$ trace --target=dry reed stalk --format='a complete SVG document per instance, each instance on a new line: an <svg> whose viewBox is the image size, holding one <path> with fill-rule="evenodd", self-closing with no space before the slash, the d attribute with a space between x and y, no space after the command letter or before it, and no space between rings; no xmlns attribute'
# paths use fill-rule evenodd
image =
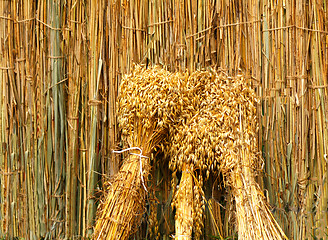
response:
<svg viewBox="0 0 328 240"><path fill-rule="evenodd" d="M117 121L116 114L116 107L117 91L121 75L116 71L120 68L120 64L126 64L120 62L121 60L120 56L121 48L122 43L119 38L120 28L120 19L121 15L116 13L120 13L120 9L121 5L119 1L115 2L109 1L107 13L107 22L106 29L105 46L108 46L108 51L105 51L105 59L110 59L109 63L107 63L108 68L108 72L107 76L108 80L108 107L107 111L108 125L109 130L108 131L108 146L104 149L113 149L117 144L119 138L119 134ZM104 170L104 172L109 172L111 177L119 171L119 166L120 164L118 155L109 151L105 156L109 156L108 166ZM119 46L116 45L120 42Z"/></svg>
<svg viewBox="0 0 328 240"><path fill-rule="evenodd" d="M87 28L88 32L88 39L90 42L90 49L89 53L90 55L88 67L88 102L90 118L90 128L87 136L88 142L88 159L86 172L87 174L87 197L86 226L86 232L84 236L91 237L93 233L93 227L95 223L96 211L95 191L98 177L96 174L100 160L98 145L101 137L98 125L100 121L99 116L100 109L102 108L102 100L100 97L100 93L103 67L103 50L102 52L104 41L104 27L103 25L104 11L101 10L105 7L105 1L98 1L92 0L88 2L88 9L89 19Z"/></svg>
<svg viewBox="0 0 328 240"><path fill-rule="evenodd" d="M10 193L8 187L8 182L9 178L8 171L8 155L10 155L9 146L9 136L11 132L9 120L8 110L10 109L9 100L9 80L10 68L13 66L9 66L9 50L8 41L5 41L8 37L9 24L11 24L9 19L11 17L9 13L10 7L10 2L0 1L0 13L3 18L4 19L0 19L0 44L1 48L0 55L0 98L0 105L1 109L0 118L0 140L2 143L2 149L0 152L0 163L1 173L0 177L1 183L1 193L0 198L2 203L0 207L1 213L2 218L0 222L0 231L1 237L8 233L8 223L9 219L8 210L9 204L8 200L8 196Z"/></svg>
<svg viewBox="0 0 328 240"><path fill-rule="evenodd" d="M79 149L80 147L79 133L81 132L81 114L79 110L82 104L82 99L81 99L83 84L85 82L87 69L82 66L87 66L87 59L84 57L86 53L86 43L83 39L83 35L86 31L85 16L85 5L81 2L67 1L67 9L70 9L67 14L67 27L72 31L64 31L64 44L68 46L67 53L67 132L66 179L65 200L66 204L65 221L65 236L69 238L85 233L85 229L82 228L82 213L85 208L82 201L83 197L83 187L81 180L85 174L80 169L83 164L82 154Z"/></svg>

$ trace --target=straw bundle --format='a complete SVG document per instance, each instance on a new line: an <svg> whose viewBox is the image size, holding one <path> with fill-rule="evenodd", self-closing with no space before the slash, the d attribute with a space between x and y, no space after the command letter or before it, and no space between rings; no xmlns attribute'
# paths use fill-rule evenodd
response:
<svg viewBox="0 0 328 240"><path fill-rule="evenodd" d="M154 148L159 142L165 138L168 126L179 113L181 110L181 105L177 104L180 93L177 89L184 83L176 77L172 77L170 73L158 67L146 69L137 66L133 73L123 78L119 91L118 104L118 119L127 147L130 154L123 164L120 170L110 183L104 202L101 203L98 214L98 219L95 228L94 239L126 239L135 229L140 223L141 218L144 212L145 199L147 192L146 182L150 169L149 157Z"/></svg>
<svg viewBox="0 0 328 240"><path fill-rule="evenodd" d="M208 126L207 120L204 116L205 105L203 106L204 92L204 88L210 86L212 75L207 72L200 73L196 72L188 76L184 93L184 100L182 110L181 117L177 124L171 127L170 137L167 146L166 154L171 155L170 168L173 172L182 171L182 175L178 189L171 206L176 208L175 238L180 240L185 239L190 239L192 236L192 229L194 229L195 238L198 239L202 233L203 223L203 212L205 207L204 200L204 194L202 188L203 183L202 172L208 164L208 166L213 164L213 158L207 157L206 153L212 154L203 147L202 141L206 141L205 136L206 129L199 129ZM208 162L204 163L203 159L207 159ZM173 190L176 184L173 181Z"/></svg>
<svg viewBox="0 0 328 240"><path fill-rule="evenodd" d="M198 179L199 183L192 188L197 193L182 194L186 180L182 177L179 189L176 194L176 201L184 201L192 196L195 202L192 211L193 218L188 221L182 220L187 217L182 215L180 203L172 202L177 209L176 222L176 239L186 239L191 237L190 228L181 233L180 229L185 229L193 223L196 238L200 237L201 231L202 210L204 203L198 200L204 198L201 189L203 180L202 173L207 178L211 172L222 172L226 182L231 188L236 204L239 238L244 239L285 239L284 234L272 216L262 192L257 185L254 178L259 165L256 155L257 150L255 134L257 130L255 100L255 94L242 76L228 77L222 72L204 72L195 72L189 76L185 93L188 100L181 113L182 119L172 130L169 142L171 143L167 149L167 154L171 155L170 167L174 172L181 171L186 172L186 166L189 166L187 171ZM191 215L184 211L185 215ZM193 184L191 180L188 181Z"/></svg>
<svg viewBox="0 0 328 240"><path fill-rule="evenodd" d="M195 200L197 196L200 201L199 195L196 196L194 190L194 182L192 174L190 165L185 163L182 170L182 174L180 182L179 187L175 195L175 197L171 205L176 208L175 221L176 219L175 228L175 239L183 240L191 239L193 226L195 222L196 217L195 204L200 202Z"/></svg>

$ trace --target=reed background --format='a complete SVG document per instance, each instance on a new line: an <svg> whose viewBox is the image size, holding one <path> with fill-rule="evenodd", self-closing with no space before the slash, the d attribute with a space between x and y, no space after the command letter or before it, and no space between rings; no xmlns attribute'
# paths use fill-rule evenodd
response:
<svg viewBox="0 0 328 240"><path fill-rule="evenodd" d="M0 174L0 236L6 237L47 238L70 238L91 237L97 202L106 176L111 176L119 169L121 157L110 152L121 144L115 116L117 91L122 75L131 71L134 63L163 65L169 70L192 70L212 66L220 67L232 74L241 71L251 80L260 100L258 107L258 118L260 125L258 140L264 163L263 175L259 179L272 206L274 215L290 239L304 239L327 238L327 221L328 186L327 179L328 149L328 93L327 66L328 50L327 1L286 0L282 1L200 0L143 1L47 0L38 1L0 0L0 7ZM153 168L153 196L157 201L150 201L151 210L157 209L157 215L150 210L147 217L157 219L158 232L165 240L174 232L173 215L170 209L171 192L168 171L162 161L157 160ZM225 236L233 235L233 228L228 225L231 209L227 200L224 210L208 194L209 198L206 223L205 236L216 235L218 230ZM151 230L150 221L145 221L137 238L144 238ZM229 200L229 193L223 194Z"/></svg>

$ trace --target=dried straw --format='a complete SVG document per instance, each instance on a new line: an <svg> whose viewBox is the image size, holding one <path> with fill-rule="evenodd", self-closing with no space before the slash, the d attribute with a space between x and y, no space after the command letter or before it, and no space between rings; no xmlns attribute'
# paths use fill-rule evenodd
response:
<svg viewBox="0 0 328 240"><path fill-rule="evenodd" d="M192 239L193 216L194 210L194 203L193 178L191 172L190 165L184 164L181 178L180 182L179 187L175 195L175 198L172 205L176 208L175 221L176 219L175 226L175 239L183 240L187 240Z"/></svg>
<svg viewBox="0 0 328 240"><path fill-rule="evenodd" d="M140 175L140 157L135 155L130 154L122 166L119 172L115 176L107 190L108 192L104 201L102 204L101 212L99 212L100 216L95 227L94 239L127 239L132 232L136 229L135 227L139 225L143 214L145 210L144 208L146 195L147 194L144 188ZM143 159L142 164L143 177L147 179L150 169L149 161Z"/></svg>
<svg viewBox="0 0 328 240"><path fill-rule="evenodd" d="M127 146L131 149L139 148L141 152L132 151L118 173L109 184L108 192L99 209L97 222L94 237L96 239L127 239L130 234L134 231L139 224L144 211L145 200L147 193L146 183L150 169L149 158L150 154L157 145L165 138L169 124L174 120L181 110L181 106L177 104L180 94L178 90L183 81L176 77L171 77L171 73L158 67L154 67L147 69L136 66L135 70L131 74L124 77L120 86L118 102L118 120Z"/></svg>
<svg viewBox="0 0 328 240"><path fill-rule="evenodd" d="M221 172L225 179L225 183L231 187L236 205L239 238L244 239L285 239L286 237L272 216L267 203L262 192L255 181L255 177L259 170L259 162L257 156L257 149L256 134L257 128L255 103L256 99L255 94L243 76L229 77L223 72L196 71L189 76L184 98L188 100L182 109L181 118L172 129L168 146L166 150L168 155L171 155L170 168L174 171L185 171L186 164L189 168L191 173L195 175L201 187L203 182L202 174L207 178L212 173ZM195 238L199 238L201 234L203 207L204 203L195 201L192 212L194 219L183 221L189 214L186 210L182 216L180 210L180 203L173 202L173 206L177 207L176 224L176 230L185 229L193 222ZM184 203L186 194L182 192L181 185L176 193L175 199ZM188 195L204 199L203 194L193 193ZM185 180L181 179L181 184L185 190Z"/></svg>
<svg viewBox="0 0 328 240"><path fill-rule="evenodd" d="M251 78L262 101L257 105L259 126L258 140L265 162L265 172L261 180L274 211L274 216L291 239L326 238L328 222L327 206L328 200L327 162L328 158L328 87L327 42L328 18L326 1L222 1L164 1L160 0L144 1L64 1L0 1L0 142L2 147L0 153L1 181L0 236L30 238L87 238L93 223L94 195L99 175L95 172L115 174L120 166L119 155L110 153L120 140L116 117L116 101L118 85L122 75L130 71L134 62L160 63L171 69L187 69L192 70L214 65L228 70L231 75L240 68ZM158 191L162 204L169 203L171 194L166 170L162 179L163 191ZM160 224L159 231L162 236L171 234L170 211L158 214L160 223L168 219L168 224ZM235 229L228 227L230 220L223 223L224 235L230 236ZM227 219L231 212L226 205L224 213Z"/></svg>

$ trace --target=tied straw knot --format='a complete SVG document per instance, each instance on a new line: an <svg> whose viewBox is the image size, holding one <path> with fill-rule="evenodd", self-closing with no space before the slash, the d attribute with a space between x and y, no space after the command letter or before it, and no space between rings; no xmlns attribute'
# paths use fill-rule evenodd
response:
<svg viewBox="0 0 328 240"><path fill-rule="evenodd" d="M142 149L138 147L130 147L132 148L128 148L118 151L113 150L113 153L121 153L133 150L138 150L141 152L138 154L134 153L130 153L128 154L139 156L140 170L140 174L142 182L142 184L146 192L148 192L148 191L145 185L143 176L142 163L142 158L149 158L149 157L142 155Z"/></svg>

